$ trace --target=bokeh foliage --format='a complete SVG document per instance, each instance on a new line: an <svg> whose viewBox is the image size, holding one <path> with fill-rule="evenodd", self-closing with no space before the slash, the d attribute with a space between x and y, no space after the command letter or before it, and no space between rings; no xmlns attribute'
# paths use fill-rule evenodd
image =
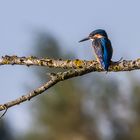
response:
<svg viewBox="0 0 140 140"><path fill-rule="evenodd" d="M121 84L115 79L108 78L106 75L106 79L103 73L99 74L94 73L94 74L85 75L85 76L65 81L58 84L39 97L37 99L30 107L35 109L33 109L32 116L34 123L31 127L30 131L25 135L24 134L23 139L32 140L39 140L37 139L46 140L109 140L132 140L136 138L140 138L139 129L140 131L140 122L139 115L140 101L139 94L140 90L138 82L131 82L131 94L126 94L128 92L127 89L120 90ZM44 57L61 58L65 59L68 58L75 58L74 54L64 54L60 48L57 42L51 35L44 33L39 32L37 36L34 48L36 56ZM61 70L61 69L53 70L55 69L49 69L43 68L34 71L40 81L44 82L47 81L47 75L44 77L44 73Z"/></svg>

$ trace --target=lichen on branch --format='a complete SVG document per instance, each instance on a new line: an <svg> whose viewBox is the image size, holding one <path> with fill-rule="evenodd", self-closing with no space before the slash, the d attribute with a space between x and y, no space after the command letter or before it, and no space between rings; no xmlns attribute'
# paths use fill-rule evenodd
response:
<svg viewBox="0 0 140 140"><path fill-rule="evenodd" d="M5 110L6 110L11 107L19 104L26 101L31 99L36 96L43 93L43 92L52 87L57 83L74 77L81 76L88 73L93 72L102 72L105 70L101 68L100 64L96 61L92 60L93 61L81 60L78 59L72 60L52 59L50 58L39 58L32 56L26 57L10 56L7 55L0 58L0 65L17 65L34 66L38 66L52 68L56 68L69 69L64 72L53 73L49 73L50 80L40 87L14 100L0 105L0 111ZM135 60L124 60L120 62L112 62L109 68L109 72L113 72L126 71L136 70L140 69L140 58L139 58Z"/></svg>
<svg viewBox="0 0 140 140"><path fill-rule="evenodd" d="M52 68L72 69L83 68L91 66L95 68L95 71L102 72L100 71L104 71L101 67L99 63L97 61L93 60L89 61L85 60L78 60L80 59L70 60L55 59L47 58L39 58L32 56L26 57L22 57L14 56L16 55L10 56L7 55L0 58L0 65L18 65L35 66L42 66ZM124 60L120 62L117 63L113 62L112 63L109 69L109 71L116 71L114 72L121 71L128 71L140 69L140 58L139 58L135 60Z"/></svg>

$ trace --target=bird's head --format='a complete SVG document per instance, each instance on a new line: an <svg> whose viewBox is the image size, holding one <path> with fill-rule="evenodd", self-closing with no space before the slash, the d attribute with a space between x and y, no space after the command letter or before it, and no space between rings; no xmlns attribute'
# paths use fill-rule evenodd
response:
<svg viewBox="0 0 140 140"><path fill-rule="evenodd" d="M86 41L89 40L93 40L97 38L101 38L104 37L108 38L106 31L102 29L98 29L94 31L89 34L89 36L79 41L80 42Z"/></svg>

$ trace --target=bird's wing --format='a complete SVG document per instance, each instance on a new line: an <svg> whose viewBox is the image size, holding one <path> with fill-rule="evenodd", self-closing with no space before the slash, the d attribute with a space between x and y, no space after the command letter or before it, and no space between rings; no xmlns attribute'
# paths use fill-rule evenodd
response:
<svg viewBox="0 0 140 140"><path fill-rule="evenodd" d="M97 39L93 44L95 51L96 54L102 66L105 70L108 70L108 66L109 67L112 56L112 52L113 52L111 45L110 40L106 38L99 38L101 39Z"/></svg>
<svg viewBox="0 0 140 140"><path fill-rule="evenodd" d="M113 51L110 40L107 38L100 38L101 45L103 52L103 60L105 65L105 69L107 69L107 71L110 64L112 56Z"/></svg>

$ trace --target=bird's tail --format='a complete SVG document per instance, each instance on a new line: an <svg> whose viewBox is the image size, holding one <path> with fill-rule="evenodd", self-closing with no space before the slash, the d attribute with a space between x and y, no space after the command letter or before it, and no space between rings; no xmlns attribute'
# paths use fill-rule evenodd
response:
<svg viewBox="0 0 140 140"><path fill-rule="evenodd" d="M105 71L108 72L109 64L110 63L106 63L102 60L100 60L100 61L102 68L104 68Z"/></svg>

